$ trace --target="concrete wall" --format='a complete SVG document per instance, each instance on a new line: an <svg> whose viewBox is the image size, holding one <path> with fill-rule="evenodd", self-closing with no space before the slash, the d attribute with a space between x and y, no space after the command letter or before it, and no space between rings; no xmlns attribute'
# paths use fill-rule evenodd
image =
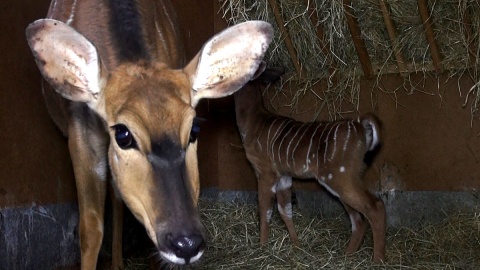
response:
<svg viewBox="0 0 480 270"><path fill-rule="evenodd" d="M36 19L44 17L48 9L49 0L38 0L33 6L32 1L20 0L6 0L0 2L0 24L3 28L0 32L0 49L2 60L0 64L0 77L2 81L0 95L0 125L2 129L0 136L0 166L2 170L0 177L0 208L12 206L24 206L35 202L42 204L61 202L67 202L75 200L75 188L72 175L72 169L67 147L67 141L60 133L49 118L43 99L40 86L41 78L25 39L25 29L28 24Z"/></svg>

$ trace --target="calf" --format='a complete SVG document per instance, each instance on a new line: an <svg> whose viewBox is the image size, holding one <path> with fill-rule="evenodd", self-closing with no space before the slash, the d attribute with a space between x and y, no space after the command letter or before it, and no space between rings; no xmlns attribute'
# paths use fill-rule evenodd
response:
<svg viewBox="0 0 480 270"><path fill-rule="evenodd" d="M319 122L305 123L269 113L263 105L262 96L258 81L254 81L245 86L242 90L234 94L237 124L239 129L247 157L254 169L258 182L258 192L260 223L260 243L265 244L268 238L268 226L273 210L272 205L276 195L278 209L287 228L293 244L299 244L292 220L291 189L293 177L304 179L314 178L343 204L350 218L352 226L352 234L346 252L349 254L357 251L364 237L366 226L360 213L367 218L372 228L374 243L374 252L373 261L378 262L384 260L385 246L385 213L383 201L370 193L362 181L365 166L364 157L367 152L373 150L379 143L379 125L377 119L371 114L362 115L359 120L344 120L329 122Z"/></svg>

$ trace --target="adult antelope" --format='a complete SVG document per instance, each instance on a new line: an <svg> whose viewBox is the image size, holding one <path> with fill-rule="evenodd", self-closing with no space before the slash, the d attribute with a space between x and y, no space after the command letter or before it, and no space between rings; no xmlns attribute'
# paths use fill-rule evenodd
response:
<svg viewBox="0 0 480 270"><path fill-rule="evenodd" d="M291 189L293 177L302 179L313 178L341 201L350 217L352 225L352 233L347 250L348 254L357 251L363 240L366 226L360 213L368 219L372 227L374 243L374 252L373 261L378 262L384 260L385 246L385 213L383 201L368 192L361 179L365 168L364 159L366 152L374 149L379 143L379 126L375 116L368 114L362 116L359 121L350 120L304 123L269 113L263 105L261 92L258 80L248 84L240 91L234 93L237 125L239 129L247 157L254 169L258 182L258 191L260 226L260 244L266 244L268 237L268 225L273 211L272 204L276 195L278 211L287 228L292 241L296 245L300 245L292 220Z"/></svg>
<svg viewBox="0 0 480 270"><path fill-rule="evenodd" d="M175 14L170 2L149 0L53 0L46 19L38 20L27 27L26 35L39 69L50 86L43 85L46 102L52 118L69 139L69 147L77 185L80 216L81 269L95 269L103 235L104 209L107 176L111 173L114 189L143 225L163 258L172 263L183 264L194 262L201 257L205 244L204 229L196 209L199 192L199 180L196 150L196 129L191 132L195 117L194 108L200 99L224 97L237 90L254 75L274 33L268 23L257 21L247 22L230 28L213 37L189 63L185 65ZM114 203L114 243L112 269L122 268L121 243L121 215L118 210L120 203Z"/></svg>

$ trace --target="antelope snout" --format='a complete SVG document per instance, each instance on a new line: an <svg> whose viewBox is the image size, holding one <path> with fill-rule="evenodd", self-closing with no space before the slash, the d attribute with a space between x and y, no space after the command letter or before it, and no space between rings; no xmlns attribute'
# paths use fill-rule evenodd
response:
<svg viewBox="0 0 480 270"><path fill-rule="evenodd" d="M158 243L162 243L165 248L160 250L160 255L172 263L179 264L187 264L195 262L200 259L203 254L206 244L205 237L201 233L181 234L177 234L169 233L161 237L164 239L159 239Z"/></svg>
<svg viewBox="0 0 480 270"><path fill-rule="evenodd" d="M175 237L169 233L166 237L166 243L169 248L174 251L175 255L180 258L184 259L186 264L193 262L199 259L203 253L203 250L205 246L205 241L202 235L198 234L194 234L187 236L183 235Z"/></svg>

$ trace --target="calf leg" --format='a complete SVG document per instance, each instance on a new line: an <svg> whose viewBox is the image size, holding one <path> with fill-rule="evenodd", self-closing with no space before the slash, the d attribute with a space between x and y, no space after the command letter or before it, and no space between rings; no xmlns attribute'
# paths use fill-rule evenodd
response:
<svg viewBox="0 0 480 270"><path fill-rule="evenodd" d="M259 207L260 229L260 244L264 245L267 243L269 231L269 223L272 215L273 209L272 207L275 193L272 187L275 183L275 176L270 174L258 174L258 193Z"/></svg>
<svg viewBox="0 0 480 270"><path fill-rule="evenodd" d="M346 204L342 202L350 218L352 226L352 234L347 248L346 253L349 254L356 252L359 248L364 238L365 233L366 225L360 213Z"/></svg>
<svg viewBox="0 0 480 270"><path fill-rule="evenodd" d="M292 177L281 177L279 182L277 184L276 192L277 204L278 210L286 226L290 236L292 242L295 246L299 246L298 237L295 230L292 217L293 216L291 198L291 193Z"/></svg>
<svg viewBox="0 0 480 270"><path fill-rule="evenodd" d="M84 130L71 124L69 131L69 148L75 175L79 209L79 226L81 259L81 269L85 270L90 269L96 269L97 260L103 237L104 214L106 190L106 175L107 165L106 156L94 150L99 148L97 144L101 144L101 141L92 141L87 139L87 134L91 134L88 130Z"/></svg>
<svg viewBox="0 0 480 270"><path fill-rule="evenodd" d="M385 236L386 232L384 202L371 194L362 187L354 184L352 185L346 185L339 193L340 197L343 202L364 215L370 223L372 229L374 244L374 252L373 261L378 263L384 260L385 256ZM347 250L351 251L355 246L351 244ZM351 238L354 238L354 244L357 240L353 233Z"/></svg>
<svg viewBox="0 0 480 270"><path fill-rule="evenodd" d="M110 194L111 195L113 218L112 225L113 229L112 236L112 261L111 270L119 270L124 269L123 258L122 240L123 224L123 214L124 206L122 201L115 195L115 192L112 187Z"/></svg>

